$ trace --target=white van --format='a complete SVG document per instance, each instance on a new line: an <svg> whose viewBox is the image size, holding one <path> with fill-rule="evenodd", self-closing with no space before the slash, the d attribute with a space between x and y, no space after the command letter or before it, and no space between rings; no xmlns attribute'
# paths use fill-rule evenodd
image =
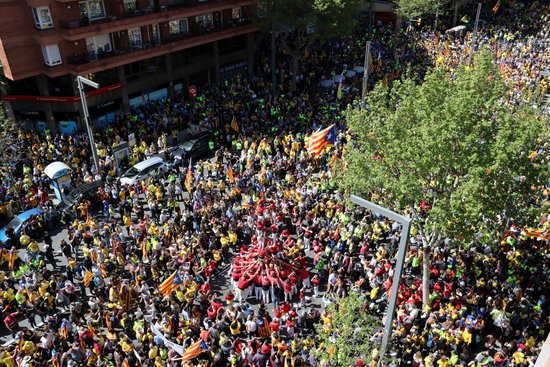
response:
<svg viewBox="0 0 550 367"><path fill-rule="evenodd" d="M120 178L120 183L124 185L134 185L139 181L158 174L160 172L164 172L168 170L168 167L164 161L161 157L153 157L136 164L127 170Z"/></svg>

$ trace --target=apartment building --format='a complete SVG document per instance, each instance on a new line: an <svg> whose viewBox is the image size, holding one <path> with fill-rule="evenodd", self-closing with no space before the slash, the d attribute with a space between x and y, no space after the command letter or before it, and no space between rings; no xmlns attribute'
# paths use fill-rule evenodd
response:
<svg viewBox="0 0 550 367"><path fill-rule="evenodd" d="M75 83L75 76L83 75L99 83L102 88L88 92L88 103L92 119L99 125L107 124L117 113L128 111L131 107L186 91L189 85L217 82L237 71L241 72L252 69L255 40L259 27L256 18L256 0L0 0L0 59L5 77L11 80L9 93L1 98L8 103L15 117L30 128L63 130L79 121L80 105Z"/></svg>

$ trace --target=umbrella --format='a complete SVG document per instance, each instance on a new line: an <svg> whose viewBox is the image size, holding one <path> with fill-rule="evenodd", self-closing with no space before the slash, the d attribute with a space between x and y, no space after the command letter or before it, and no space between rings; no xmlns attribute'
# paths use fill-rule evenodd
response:
<svg viewBox="0 0 550 367"><path fill-rule="evenodd" d="M321 86L323 87L328 88L332 87L334 83L333 80L329 79L330 80L325 80L320 83Z"/></svg>
<svg viewBox="0 0 550 367"><path fill-rule="evenodd" d="M344 75L347 75L345 76L349 78L353 77L358 73L355 71L351 70L349 71Z"/></svg>

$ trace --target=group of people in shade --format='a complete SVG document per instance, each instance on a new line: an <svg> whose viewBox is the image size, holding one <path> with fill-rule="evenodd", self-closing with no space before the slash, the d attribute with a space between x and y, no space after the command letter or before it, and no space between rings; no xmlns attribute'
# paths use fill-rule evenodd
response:
<svg viewBox="0 0 550 367"><path fill-rule="evenodd" d="M25 151L22 163L6 169L0 196L14 211L51 203L42 170L47 163L61 159L72 167L75 184L100 178L104 184L78 202L56 222L34 218L18 237L10 235L2 250L0 280L0 299L7 343L0 348L0 366L113 366L142 367L207 366L289 367L326 365L319 350L326 350L314 332L319 324L332 328L332 315L324 310L327 305L353 292L362 295L367 311L381 316L386 309L400 229L395 223L350 204L333 183L350 137L340 111L357 98L361 80L357 77L346 78L341 99L334 88L321 88L319 83L362 64L365 40L373 38L371 80L391 83L409 65L420 68L442 62L452 68L467 39L413 29L396 34L390 26L360 27L353 36L314 46L303 58L297 85L291 88L290 55L277 54L278 94L273 97L268 56L259 51L255 77L237 76L216 86L199 88L198 98L178 96L173 100L143 105L97 134L100 170L93 174L86 136L42 136L20 130L12 136L11 151ZM514 230L490 243L476 243L468 250L453 245L450 238L435 246L430 266L431 282L428 308L422 308L421 266L422 252L414 228L399 295L390 355L393 365L432 366L532 366L549 329L547 291L548 243ZM198 131L213 130L217 145L209 157L193 162L190 176L187 161L129 187L119 183L111 148L132 133L137 137L128 162L134 164L172 145L182 131ZM515 34L513 19L481 34L502 62L502 71L519 88L530 88L535 65L547 65L548 58L534 41L524 40L525 49L511 49L498 35ZM334 125L337 140L318 157L307 153L304 138L319 128ZM371 357L357 360L355 366L378 363L376 348ZM541 228L549 227L549 217L541 218ZM379 344L380 333L367 342ZM546 7L533 10L538 17ZM541 192L541 200L548 199L548 192ZM518 32L514 41L523 40Z"/></svg>

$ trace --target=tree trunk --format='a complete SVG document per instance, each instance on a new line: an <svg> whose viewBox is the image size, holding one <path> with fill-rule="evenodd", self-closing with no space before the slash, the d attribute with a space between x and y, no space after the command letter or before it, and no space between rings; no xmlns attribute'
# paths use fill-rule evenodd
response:
<svg viewBox="0 0 550 367"><path fill-rule="evenodd" d="M453 19L453 27L457 25L458 6L458 0L454 0L454 4Z"/></svg>
<svg viewBox="0 0 550 367"><path fill-rule="evenodd" d="M430 277L430 269L429 267L430 263L431 247L424 245L423 248L423 262L422 285L422 296L423 308L429 307Z"/></svg>

